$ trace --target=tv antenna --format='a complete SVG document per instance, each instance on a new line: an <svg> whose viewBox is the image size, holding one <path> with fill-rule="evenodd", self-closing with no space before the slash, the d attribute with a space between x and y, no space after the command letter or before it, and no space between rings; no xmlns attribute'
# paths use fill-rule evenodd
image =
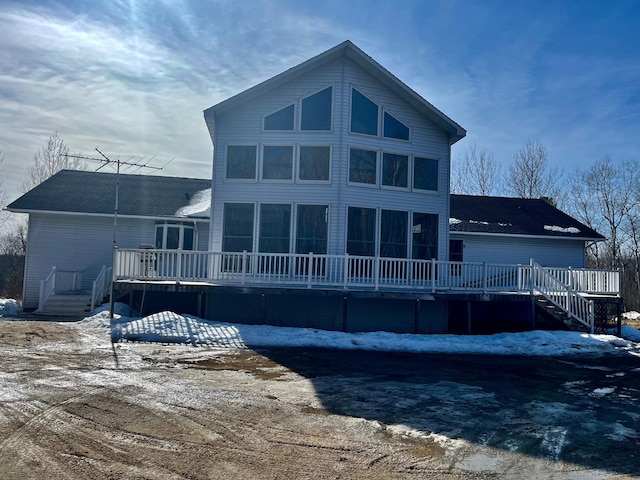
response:
<svg viewBox="0 0 640 480"><path fill-rule="evenodd" d="M110 158L102 152L96 147L95 149L102 158L98 158L71 154L65 154L65 158L72 158L78 160L82 160L100 162L101 164L95 171L97 172L105 166L116 164L116 170L115 198L114 213L113 235L112 246L112 275L110 289L110 318L112 319L114 315L114 287L113 274L115 270L115 263L117 247L117 225L119 202L119 191L120 185L119 178L121 166L132 167L137 171L143 169L147 169L157 171L163 170L173 159L169 160L166 164L161 167L152 166L148 164L155 158L153 156L144 163L132 161L133 157L126 161L122 161L119 157L114 160Z"/></svg>

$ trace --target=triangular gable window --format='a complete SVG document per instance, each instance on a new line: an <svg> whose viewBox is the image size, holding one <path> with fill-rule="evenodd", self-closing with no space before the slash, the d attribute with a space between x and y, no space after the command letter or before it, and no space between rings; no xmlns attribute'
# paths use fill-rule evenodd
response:
<svg viewBox="0 0 640 480"><path fill-rule="evenodd" d="M409 140L409 127L404 124L388 113L384 111L384 130L383 128L384 137L397 139L404 140Z"/></svg>
<svg viewBox="0 0 640 480"><path fill-rule="evenodd" d="M354 88L352 89L351 110L351 133L359 133L376 136L378 135L378 105L373 102Z"/></svg>
<svg viewBox="0 0 640 480"><path fill-rule="evenodd" d="M294 105L292 104L284 108L269 115L264 118L264 130L289 131L293 130L294 124Z"/></svg>
<svg viewBox="0 0 640 480"><path fill-rule="evenodd" d="M301 125L301 130L314 131L326 131L331 130L332 104L332 87L328 87L302 100Z"/></svg>

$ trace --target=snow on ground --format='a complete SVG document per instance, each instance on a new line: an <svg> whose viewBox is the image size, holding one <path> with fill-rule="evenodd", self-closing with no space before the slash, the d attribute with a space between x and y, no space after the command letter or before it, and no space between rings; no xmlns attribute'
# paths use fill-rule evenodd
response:
<svg viewBox="0 0 640 480"><path fill-rule="evenodd" d="M627 312L623 313L623 317L626 319L633 320L640 320L640 312L634 311L629 311L631 312Z"/></svg>
<svg viewBox="0 0 640 480"><path fill-rule="evenodd" d="M17 315L20 309L20 304L17 300L11 299L0 299L0 317L5 317L13 316Z"/></svg>
<svg viewBox="0 0 640 480"><path fill-rule="evenodd" d="M632 341L611 335L598 335L561 331L536 331L517 333L505 333L483 336L397 334L388 332L348 333L307 328L298 328L234 324L209 321L192 316L165 311L141 318L118 315L110 322L106 310L82 321L104 329L110 328L113 341L125 340L150 342L190 344L237 348L278 347L302 347L380 351L446 353L545 356L557 356L579 354L598 355L625 352L640 356L640 346ZM629 327L629 336L640 335L638 331Z"/></svg>

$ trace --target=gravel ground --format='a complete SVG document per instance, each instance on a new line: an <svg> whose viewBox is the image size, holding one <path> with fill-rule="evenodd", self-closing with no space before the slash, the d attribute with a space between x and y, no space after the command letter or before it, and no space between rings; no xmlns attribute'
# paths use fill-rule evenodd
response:
<svg viewBox="0 0 640 480"><path fill-rule="evenodd" d="M637 357L544 359L511 357L395 354L320 350L245 350L134 343L111 344L109 332L90 323L0 322L0 479L250 479L390 479L413 478L446 479L605 479L637 478L640 416L640 361Z"/></svg>

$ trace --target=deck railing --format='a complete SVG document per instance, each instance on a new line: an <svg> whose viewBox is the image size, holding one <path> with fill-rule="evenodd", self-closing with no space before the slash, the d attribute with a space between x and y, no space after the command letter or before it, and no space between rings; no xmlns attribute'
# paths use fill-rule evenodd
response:
<svg viewBox="0 0 640 480"><path fill-rule="evenodd" d="M106 295L109 290L110 282L112 275L112 267L103 266L101 270L96 278L92 284L91 307L91 311L93 311L97 305L97 303L103 299Z"/></svg>
<svg viewBox="0 0 640 480"><path fill-rule="evenodd" d="M254 253L250 252L207 252L172 250L120 249L116 253L114 268L114 280L174 282L197 282L249 286L280 285L293 287L378 290L389 291L394 290L424 292L450 291L493 293L530 293L542 274L534 275L534 265L517 265L387 258L342 255ZM619 272L602 270L543 268L546 273L577 294L620 295Z"/></svg>

